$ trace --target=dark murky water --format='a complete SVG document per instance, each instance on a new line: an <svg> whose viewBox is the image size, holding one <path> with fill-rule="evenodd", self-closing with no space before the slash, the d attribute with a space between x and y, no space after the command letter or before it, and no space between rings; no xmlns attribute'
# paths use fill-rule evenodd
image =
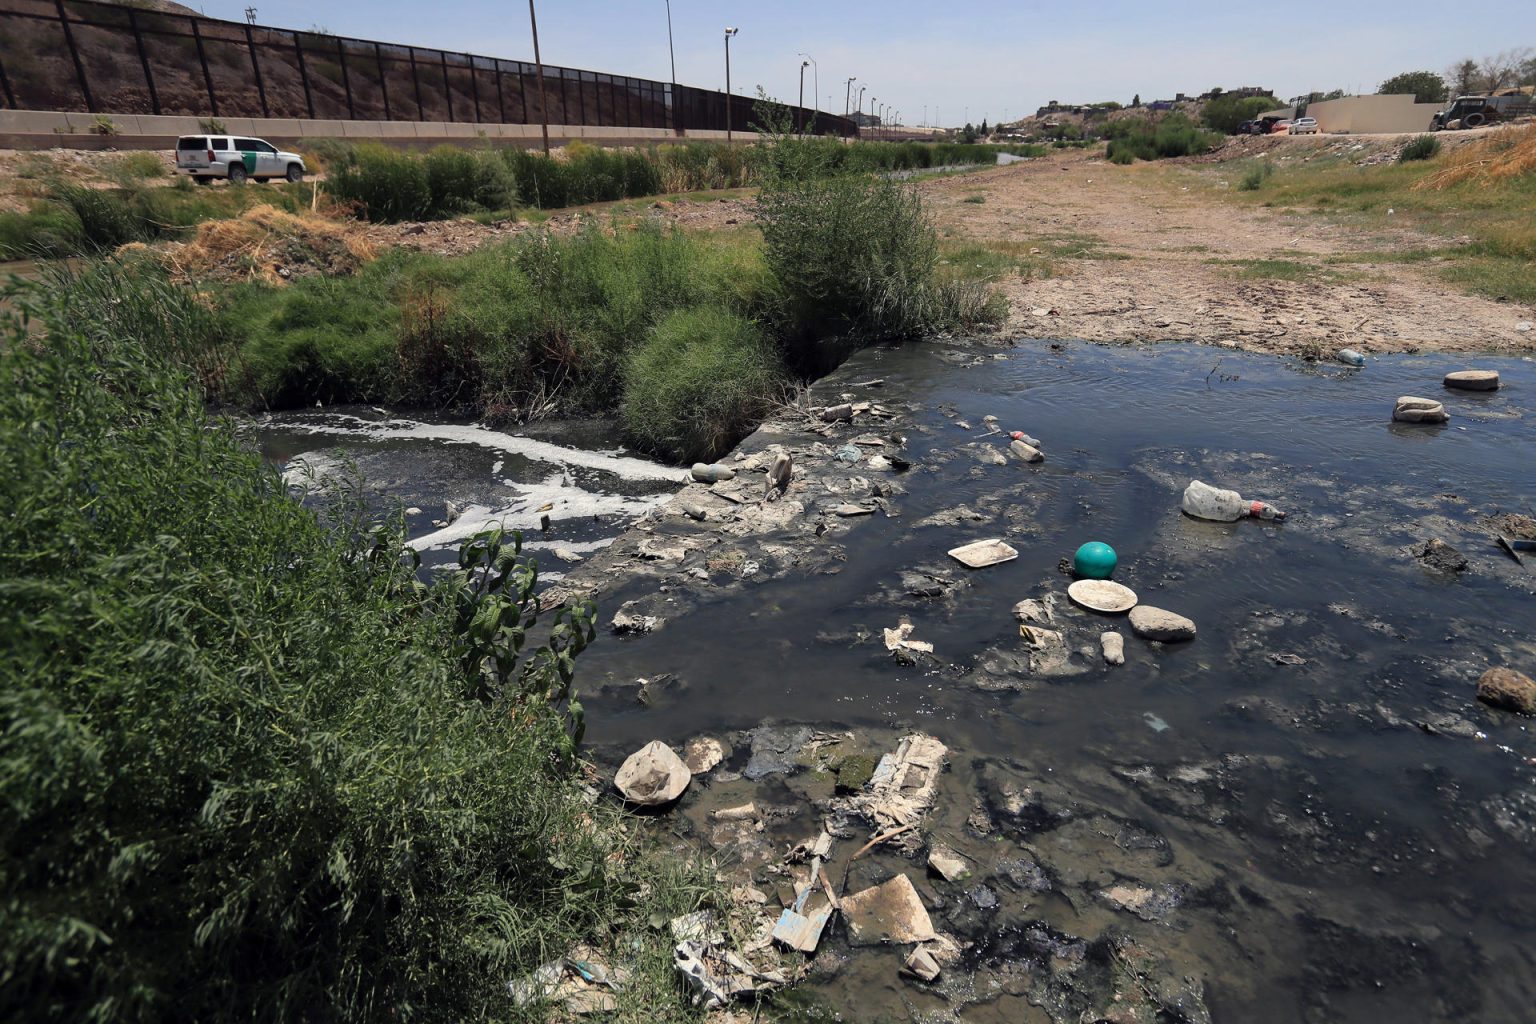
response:
<svg viewBox="0 0 1536 1024"><path fill-rule="evenodd" d="M720 589L653 635L603 638L583 657L584 689L663 672L678 676L678 694L646 708L624 699L588 699L589 740L617 749L782 721L929 731L950 746L953 769L931 827L958 836L975 804L993 806L1000 771L1052 809L1051 827L1014 822L971 846L1029 852L1057 879L1056 891L1010 904L975 928L993 952L1029 920L1080 936L1123 927L1125 917L1082 895L1122 879L1179 892L1179 908L1151 923L1129 921L1201 981L1215 1021L1529 1020L1536 991L1536 767L1536 740L1522 721L1475 703L1475 678L1489 664L1536 670L1536 565L1522 569L1495 547L1478 519L1496 512L1536 513L1536 365L1523 360L1393 356L1355 372L1187 346L1123 349L1032 343L1000 359L935 344L862 354L835 376L843 381L885 377L882 402L917 401L925 410L901 423L913 469L899 477L892 518L864 518L837 539L847 556L834 573L760 580ZM1107 669L1093 652L1075 655L1068 673L997 692L978 688L978 661L1019 647L1012 604L1056 593L1075 645L1109 627L1126 634L1126 665ZM1162 648L1134 638L1125 624L1071 609L1057 563L1086 540L1108 541L1121 555L1117 580L1199 624L1195 642ZM469 496L492 509L514 489L486 470L495 452L395 437L371 454L388 490L436 515L443 497ZM850 1020L911 1019L951 1005L898 979L891 965L860 960L822 983ZM999 535L1021 551L1017 561L968 573L952 596L932 601L901 596L900 570L946 566L949 547ZM1288 509L1286 523L1195 523L1178 512L1179 493L1193 477ZM1042 440L1049 459L1040 467L982 465L971 450L987 413ZM902 667L866 638L905 615L935 648L941 667ZM1041 1000L1002 988L962 1013L965 1020L1045 1020ZM1407 393L1443 398L1453 418L1445 428L1390 424L1392 400ZM1469 572L1447 577L1422 568L1406 548L1435 536L1469 557ZM1500 369L1506 386L1491 395L1442 391L1441 375L1467 365ZM269 453L313 450L335 438L284 422L266 434ZM1134 827L1160 843L1156 863L1135 862L1121 842L1098 848L1095 837ZM915 526L923 518L964 503L983 520L958 526ZM662 486L630 480L628 516ZM605 600L606 613L655 583L634 583ZM952 925L959 912L941 891L923 892ZM592 528L611 536L619 514Z"/></svg>

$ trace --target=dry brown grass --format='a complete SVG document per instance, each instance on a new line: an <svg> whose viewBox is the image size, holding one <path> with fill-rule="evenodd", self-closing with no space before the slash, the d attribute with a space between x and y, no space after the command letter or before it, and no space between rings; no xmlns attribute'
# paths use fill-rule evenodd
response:
<svg viewBox="0 0 1536 1024"><path fill-rule="evenodd" d="M377 255L359 224L311 213L291 214L266 205L254 206L234 219L203 222L192 240L167 247L159 256L175 277L184 280L259 281L280 286L292 278L306 274L349 275Z"/></svg>
<svg viewBox="0 0 1536 1024"><path fill-rule="evenodd" d="M1536 124L1523 127L1506 128L1470 145L1460 147L1447 154L1443 161L1445 166L1414 184L1414 190L1440 190L1466 182L1483 182L1504 181L1536 173Z"/></svg>

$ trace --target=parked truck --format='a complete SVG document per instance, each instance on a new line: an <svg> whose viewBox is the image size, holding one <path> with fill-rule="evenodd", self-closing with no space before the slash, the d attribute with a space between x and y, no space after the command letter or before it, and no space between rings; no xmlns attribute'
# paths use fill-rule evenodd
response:
<svg viewBox="0 0 1536 1024"><path fill-rule="evenodd" d="M1473 128L1488 124L1498 123L1536 114L1536 105L1531 96L1518 93L1501 95L1465 96L1455 98L1447 108L1432 115L1429 131L1435 131L1451 129Z"/></svg>

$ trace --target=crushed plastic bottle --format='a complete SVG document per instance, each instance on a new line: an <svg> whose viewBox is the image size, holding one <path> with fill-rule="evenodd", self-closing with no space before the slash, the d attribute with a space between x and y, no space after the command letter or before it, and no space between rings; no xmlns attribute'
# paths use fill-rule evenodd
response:
<svg viewBox="0 0 1536 1024"><path fill-rule="evenodd" d="M1269 520L1282 520L1286 517L1285 513L1262 501L1246 501L1235 491L1215 488L1196 480L1190 483L1183 494L1181 505L1183 511L1192 517L1206 520L1231 522L1247 517Z"/></svg>
<svg viewBox="0 0 1536 1024"><path fill-rule="evenodd" d="M1337 354L1337 358L1340 362L1353 367L1363 367L1365 364L1365 359L1362 354L1354 350L1345 348L1340 350Z"/></svg>

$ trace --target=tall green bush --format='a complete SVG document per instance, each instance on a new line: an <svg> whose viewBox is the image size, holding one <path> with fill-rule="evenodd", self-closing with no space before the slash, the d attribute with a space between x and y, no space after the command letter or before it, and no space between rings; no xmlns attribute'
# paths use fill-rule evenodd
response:
<svg viewBox="0 0 1536 1024"><path fill-rule="evenodd" d="M782 389L786 378L781 359L767 337L750 321L726 310L705 306L676 311L659 322L629 359L620 410L625 435L641 448L680 461L711 461L728 451L753 428Z"/></svg>
<svg viewBox="0 0 1536 1024"><path fill-rule="evenodd" d="M423 219L433 211L433 193L425 161L419 156L378 145L357 147L353 162L340 166L329 174L329 187L340 200L357 204L360 212L367 219L386 222Z"/></svg>
<svg viewBox="0 0 1536 1024"><path fill-rule="evenodd" d="M571 769L581 710L570 701L573 660L591 634L588 609L541 631L545 646L520 650L534 624L533 572L500 536L479 537L462 552L459 571L429 590L417 583L397 522L373 529L348 503L316 513L291 500L276 472L205 413L196 386L165 354L179 347L146 301L96 307L144 284L125 275L82 297L67 291L19 298L35 317L29 332L8 316L0 346L0 502L0 673L0 884L7 924L0 932L0 1005L7 1019L37 1021L501 1020L515 1016L506 982L614 925L633 888L611 813L584 800Z"/></svg>
<svg viewBox="0 0 1536 1024"><path fill-rule="evenodd" d="M1130 163L1133 159L1152 160L1201 154L1209 151L1221 142L1220 136L1202 130L1181 113L1176 112L1155 120L1144 118L1129 118L1111 122L1104 127L1109 140L1106 155L1111 162L1119 164Z"/></svg>
<svg viewBox="0 0 1536 1024"><path fill-rule="evenodd" d="M918 335L929 327L938 250L936 233L923 212L920 198L912 188L879 177L849 176L837 178L778 183L764 188L757 207L764 238L764 257L777 289L780 331L789 344L791 364L802 372L817 373L842 360L842 346L825 346L826 338L855 343Z"/></svg>

